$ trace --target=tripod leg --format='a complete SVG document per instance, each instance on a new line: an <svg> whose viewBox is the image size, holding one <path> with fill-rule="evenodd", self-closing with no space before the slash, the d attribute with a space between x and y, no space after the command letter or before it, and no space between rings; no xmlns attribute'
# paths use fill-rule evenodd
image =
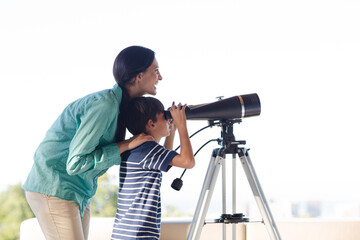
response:
<svg viewBox="0 0 360 240"><path fill-rule="evenodd" d="M224 161L222 163L222 214L226 214L227 213L226 200L226 166L225 155L224 157ZM222 223L222 238L225 240L226 238L226 228L225 223Z"/></svg>
<svg viewBox="0 0 360 240"><path fill-rule="evenodd" d="M238 153L246 175L253 193L261 214L269 235L272 240L281 240L281 238L272 215L259 181L255 172L255 170L251 162L249 154L247 149L240 148Z"/></svg>
<svg viewBox="0 0 360 240"><path fill-rule="evenodd" d="M192 223L186 240L198 240L200 237L202 229L205 223L205 219L209 206L212 195L215 185L219 170L221 163L222 165L223 159L219 155L222 149L213 149L212 155L206 175L196 208L193 218Z"/></svg>
<svg viewBox="0 0 360 240"><path fill-rule="evenodd" d="M237 211L236 210L236 159L236 154L232 154L232 190L232 212L234 215ZM235 240L236 240L236 224L232 224L232 239Z"/></svg>

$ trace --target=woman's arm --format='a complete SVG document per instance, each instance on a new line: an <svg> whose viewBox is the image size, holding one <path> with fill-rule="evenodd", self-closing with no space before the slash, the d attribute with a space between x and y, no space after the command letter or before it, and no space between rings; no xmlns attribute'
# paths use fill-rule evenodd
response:
<svg viewBox="0 0 360 240"><path fill-rule="evenodd" d="M140 145L146 141L154 141L151 136L143 134L138 135L128 140L99 147L100 140L104 134L109 128L115 117L116 112L114 111L118 106L105 103L100 100L93 103L82 116L79 117L78 128L70 144L69 154L66 166L66 169L69 175L76 175L85 172L95 170L102 170L107 169L114 165L119 165L121 160L120 154L126 151L134 148Z"/></svg>
<svg viewBox="0 0 360 240"><path fill-rule="evenodd" d="M120 165L120 152L117 144L113 143L100 147L100 140L110 127L111 123L117 113L113 111L118 106L110 104L102 99L98 100L93 102L87 106L82 114L78 114L77 118L74 118L78 127L77 127L76 132L71 141L69 148L69 153L66 168L69 175L75 175L92 170L103 170L115 165Z"/></svg>

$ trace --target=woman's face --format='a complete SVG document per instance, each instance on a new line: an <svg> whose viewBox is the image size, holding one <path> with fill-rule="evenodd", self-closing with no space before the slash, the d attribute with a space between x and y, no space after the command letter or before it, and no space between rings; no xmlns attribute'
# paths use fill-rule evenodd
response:
<svg viewBox="0 0 360 240"><path fill-rule="evenodd" d="M156 95L156 86L158 82L158 81L162 80L162 77L159 71L159 67L156 58L154 58L154 60L152 64L147 68L145 72L141 73L142 75L139 81L139 85L140 91L144 93L145 94Z"/></svg>

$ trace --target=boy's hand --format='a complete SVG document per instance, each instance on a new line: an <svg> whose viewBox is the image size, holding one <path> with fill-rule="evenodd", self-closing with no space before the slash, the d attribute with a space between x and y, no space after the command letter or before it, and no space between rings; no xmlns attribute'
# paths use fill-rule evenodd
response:
<svg viewBox="0 0 360 240"><path fill-rule="evenodd" d="M171 116L172 114L173 121L178 129L186 127L186 117L185 110L187 106L186 104L182 106L180 103L176 106L174 102L173 103L170 109Z"/></svg>

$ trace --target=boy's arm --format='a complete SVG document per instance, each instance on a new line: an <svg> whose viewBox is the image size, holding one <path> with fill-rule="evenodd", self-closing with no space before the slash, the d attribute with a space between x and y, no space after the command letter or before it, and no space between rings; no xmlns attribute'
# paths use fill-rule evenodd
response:
<svg viewBox="0 0 360 240"><path fill-rule="evenodd" d="M173 150L174 136L175 136L176 128L175 124L172 122L170 125L170 135L166 137L164 144L164 146L166 149Z"/></svg>
<svg viewBox="0 0 360 240"><path fill-rule="evenodd" d="M170 165L189 169L194 167L195 165L195 161L192 148L187 129L186 121L186 117L185 110L186 106L182 106L179 104L176 109L174 103L170 109L170 112L173 118L173 120L178 130L180 138L180 143L181 147L180 154L174 157L170 164Z"/></svg>

